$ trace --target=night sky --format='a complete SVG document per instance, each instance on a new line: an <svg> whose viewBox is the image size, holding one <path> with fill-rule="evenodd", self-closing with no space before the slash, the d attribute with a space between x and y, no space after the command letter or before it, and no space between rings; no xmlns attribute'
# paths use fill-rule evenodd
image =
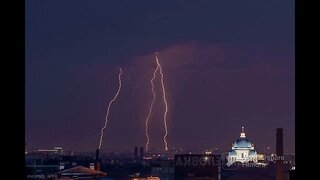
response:
<svg viewBox="0 0 320 180"><path fill-rule="evenodd" d="M146 139L144 130L145 120L152 97L150 80L156 67L154 55L156 49L163 68L169 109L168 116L169 133L168 137L169 147L216 147L224 151L229 150L234 140L240 136L241 126L245 126L247 137L254 143L258 153L265 151L268 146L274 151L276 127L284 127L284 136L285 152L294 152L295 144L295 106L294 1L264 0L179 0L175 1L153 0L102 1L74 0L27 0L26 5L25 28L26 100L26 142L29 148L46 148L57 146L76 151L94 151L98 146L100 130L104 123L107 105L113 97L118 85L117 78L120 66L123 70L123 85L119 96L111 108L110 119L102 146L102 150L130 150L135 146L144 146ZM158 78L155 80L157 97L150 125L151 148L163 150L162 138L164 131L162 120L163 106Z"/></svg>

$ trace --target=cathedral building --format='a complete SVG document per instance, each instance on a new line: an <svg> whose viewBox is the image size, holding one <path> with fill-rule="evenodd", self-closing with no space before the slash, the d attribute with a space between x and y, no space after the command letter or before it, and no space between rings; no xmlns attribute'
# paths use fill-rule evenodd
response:
<svg viewBox="0 0 320 180"><path fill-rule="evenodd" d="M228 164L232 164L236 162L246 163L250 162L254 162L255 164L258 160L257 157L257 153L254 148L254 146L246 137L246 136L244 128L243 126L240 135L240 137L232 144L232 148L231 149L228 153L227 160L228 160Z"/></svg>

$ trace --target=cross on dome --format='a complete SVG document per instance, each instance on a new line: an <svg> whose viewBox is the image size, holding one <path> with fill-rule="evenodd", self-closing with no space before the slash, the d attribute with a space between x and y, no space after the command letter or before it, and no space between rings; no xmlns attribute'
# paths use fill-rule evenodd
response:
<svg viewBox="0 0 320 180"><path fill-rule="evenodd" d="M245 134L244 127L242 125L242 129L240 134L240 138L245 138L246 137Z"/></svg>

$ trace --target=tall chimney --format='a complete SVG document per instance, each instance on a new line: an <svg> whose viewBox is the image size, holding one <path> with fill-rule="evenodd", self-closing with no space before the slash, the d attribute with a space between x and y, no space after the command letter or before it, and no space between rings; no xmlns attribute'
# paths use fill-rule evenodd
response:
<svg viewBox="0 0 320 180"><path fill-rule="evenodd" d="M99 162L99 149L97 149L96 152L96 162Z"/></svg>
<svg viewBox="0 0 320 180"><path fill-rule="evenodd" d="M144 154L144 148L142 147L140 147L140 160L143 160Z"/></svg>
<svg viewBox="0 0 320 180"><path fill-rule="evenodd" d="M96 165L95 169L99 171L100 171L100 165L99 152L101 150L97 149L96 152Z"/></svg>
<svg viewBox="0 0 320 180"><path fill-rule="evenodd" d="M276 163L276 180L284 180L284 174L283 161L284 157L283 150L283 129L281 128L277 128L276 141L276 154L277 158Z"/></svg>
<svg viewBox="0 0 320 180"><path fill-rule="evenodd" d="M138 160L138 147L134 147L134 159L137 160Z"/></svg>

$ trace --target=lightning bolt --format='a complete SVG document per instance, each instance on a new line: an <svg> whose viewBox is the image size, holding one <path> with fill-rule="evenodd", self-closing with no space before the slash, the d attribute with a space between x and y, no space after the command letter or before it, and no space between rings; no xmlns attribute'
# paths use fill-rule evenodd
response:
<svg viewBox="0 0 320 180"><path fill-rule="evenodd" d="M155 56L156 64L157 66L153 74L153 76L151 80L150 81L152 88L151 88L153 96L153 99L150 105L149 110L148 116L147 116L145 124L146 126L145 131L147 140L146 145L146 151L148 151L149 144L150 140L148 133L148 125L149 121L152 111L156 96L154 89L154 80L156 77L157 72L159 71L161 75L161 83L163 95L163 99L165 106L165 111L163 117L164 124L165 130L165 134L163 138L163 140L165 145L165 149L167 152L168 148L167 137L168 135L167 120L168 104L166 98L166 93L164 83L164 76L163 71L161 65L157 56L157 52L156 51Z"/></svg>
<svg viewBox="0 0 320 180"><path fill-rule="evenodd" d="M108 119L109 114L112 103L116 100L120 92L122 84L121 85L121 80L122 70L120 67L119 70L120 72L118 76L119 85L118 89L115 95L111 101L110 101L108 106L107 111L105 118L105 123L101 130L101 132L99 144L99 148L98 149L102 148L101 147L104 133L104 129L107 127Z"/></svg>
<svg viewBox="0 0 320 180"><path fill-rule="evenodd" d="M153 74L153 77L150 82L152 87L151 90L152 90L153 98L153 99L150 105L149 110L148 116L147 116L145 125L146 125L145 131L147 139L146 145L145 147L147 152L148 150L148 148L150 140L148 133L148 125L151 114L152 113L153 105L155 101L156 95L154 89L154 84L153 82L156 77L156 74L159 69L159 66L157 66Z"/></svg>
<svg viewBox="0 0 320 180"><path fill-rule="evenodd" d="M158 68L159 66L161 77L161 83L163 95L163 99L165 106L165 111L163 117L164 124L165 130L165 134L163 138L164 144L165 144L165 148L166 152L168 150L167 135L168 135L167 120L168 104L166 98L166 93L164 85L164 77L161 65L159 62L159 60L157 56L157 52L156 55L156 61Z"/></svg>

